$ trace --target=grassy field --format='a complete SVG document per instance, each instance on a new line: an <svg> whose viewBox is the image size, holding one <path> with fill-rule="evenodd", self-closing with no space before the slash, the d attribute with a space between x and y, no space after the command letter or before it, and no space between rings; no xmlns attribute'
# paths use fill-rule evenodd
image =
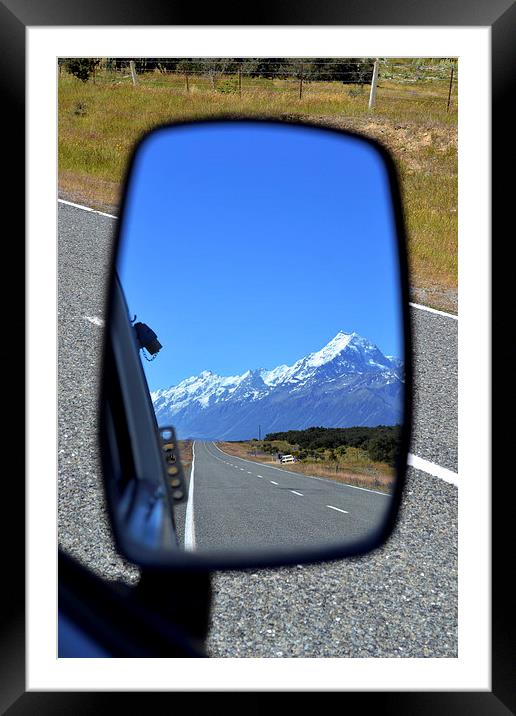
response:
<svg viewBox="0 0 516 716"><path fill-rule="evenodd" d="M372 462L363 450L352 448L347 449L346 456L337 462L330 460L328 451L322 453L320 459L316 461L309 459L282 465L271 455L263 453L263 442L241 441L243 442L217 442L218 447L225 452L234 456L261 463L273 465L286 470L333 480L339 482L367 488L389 492L392 490L395 477L394 469L383 463ZM272 441L275 449L285 454L295 453L295 446L291 445L285 441Z"/></svg>
<svg viewBox="0 0 516 716"><path fill-rule="evenodd" d="M214 91L206 78L190 78L187 93L183 76L151 73L140 78L134 87L128 77L97 76L95 82L84 83L63 72L59 79L59 189L61 197L114 213L120 201L121 184L132 149L141 135L159 124L173 121L215 117L222 115L279 117L286 121L305 120L328 126L353 130L380 141L393 153L400 177L408 232L412 300L446 310L457 311L457 108L455 99L447 112L447 84L442 81L403 84L380 78L376 109L368 112L368 91L336 82L304 83L303 98L299 99L297 83L291 80L254 79L245 84L240 98L233 78L222 78Z"/></svg>

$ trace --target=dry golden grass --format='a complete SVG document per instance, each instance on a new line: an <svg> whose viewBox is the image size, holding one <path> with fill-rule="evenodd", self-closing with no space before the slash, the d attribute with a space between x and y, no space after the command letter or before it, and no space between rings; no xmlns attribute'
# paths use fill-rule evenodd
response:
<svg viewBox="0 0 516 716"><path fill-rule="evenodd" d="M368 112L368 91L358 92L356 87L333 83L304 83L303 99L299 99L297 82L282 80L247 80L241 98L237 92L224 93L213 90L207 78L190 78L190 92L186 93L184 77L154 73L142 77L134 88L128 79L97 77L96 83L84 83L63 72L59 81L59 182L61 196L111 213L117 213L123 177L134 145L143 134L160 124L229 115L247 117L256 116L308 121L358 132L381 141L392 153L399 172L407 226L412 299L445 310L457 311L457 105L454 97L450 112L446 112L447 86L442 81L403 85L385 80L380 81L375 112Z"/></svg>
<svg viewBox="0 0 516 716"><path fill-rule="evenodd" d="M282 464L268 455L253 455L253 443L248 441L236 442L226 442L222 441L217 443L218 447L228 454L248 460L307 475L321 477L342 483L387 492L391 492L394 486L395 474L392 468L382 463L374 463L370 461L362 461L361 465L344 462L339 463L337 472L334 464L307 461Z"/></svg>

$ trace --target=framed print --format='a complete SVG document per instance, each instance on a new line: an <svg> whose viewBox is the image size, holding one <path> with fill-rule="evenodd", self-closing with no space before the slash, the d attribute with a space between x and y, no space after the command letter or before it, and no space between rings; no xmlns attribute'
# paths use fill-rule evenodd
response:
<svg viewBox="0 0 516 716"><path fill-rule="evenodd" d="M9 510L18 517L5 536L8 582L2 662L2 708L12 713L97 709L107 698L94 691L283 691L346 691L345 697L395 713L464 712L502 714L516 710L513 685L514 623L506 574L510 573L510 468L502 464L510 448L509 421L501 418L514 390L507 369L513 357L506 313L513 270L507 242L493 240L492 264L497 278L489 285L489 198L493 209L493 237L499 236L510 202L511 182L505 180L513 144L511 103L516 10L510 2L413 6L407 3L310 6L298 3L258 9L255 17L230 17L224 10L207 12L202 25L191 25L192 12L176 4L111 2L107 8L85 3L29 3L5 0L0 5L2 42L5 60L1 72L4 95L10 99L6 115L11 157L6 202L10 215L26 216L28 278L35 277L34 259L47 241L45 264L39 263L39 280L27 282L28 432L23 446L28 466L26 495L21 480L6 480ZM457 522L470 542L459 536L459 609L469 630L430 633L415 658L411 654L410 635L400 616L383 625L384 633L404 632L399 651L376 655L356 645L368 642L359 609L347 626L334 622L332 638L356 646L315 650L316 635L295 653L231 652L220 643L212 643L214 660L177 661L177 673L166 681L158 660L124 660L115 676L116 664L95 667L96 659L57 659L54 615L42 624L43 605L34 600L35 591L55 590L56 565L34 556L35 526L42 551L55 549L56 535L43 528L54 520L56 457L54 434L42 422L44 409L55 417L57 380L55 347L62 313L56 316L56 272L54 243L46 228L55 224L55 188L47 178L56 176L57 136L45 122L56 115L56 76L39 82L34 69L52 57L58 72L57 58L110 56L215 57L232 56L265 57L374 57L372 36L381 56L412 57L415 51L404 47L403 32L420 33L422 55L458 58L458 146L474 147L469 126L481 128L475 157L459 153L459 256L458 321L450 304L433 307L434 314L448 314L458 337L459 443L446 448L448 456L455 450L455 462L441 459L439 425L433 426L427 442L433 449L411 462L416 471L435 464L460 493L458 513L445 502L429 504L440 545L446 540L447 521ZM89 213L99 255L107 246L100 216L116 222L116 187L104 205L83 198L70 172L67 196L60 203ZM434 602L417 590L432 545L425 546L411 592L414 603L421 599L421 621L446 601L449 589L436 584ZM372 596L367 608L374 609L375 600L386 599L393 615L406 613L395 589L408 573L394 571ZM74 316L81 350L89 351L81 326L101 326L97 304ZM229 575L215 579L214 588L226 590L218 619L231 614L231 594L243 586ZM252 617L264 645L277 627L265 622L270 603ZM449 67L445 95L449 106L456 76ZM490 198L489 130L493 137L493 190ZM279 597L273 571L263 593ZM78 455L88 447L87 438L74 434ZM320 609L331 608L331 590L325 587ZM236 620L226 625L220 641L235 634ZM28 152L26 165L21 159L25 121ZM89 112L74 98L68 113ZM438 328L428 351L447 336ZM30 589L27 618L24 610L26 584ZM43 174L35 181L34 155ZM66 469L80 469L80 459L70 461ZM410 138L400 119L396 132ZM30 570L25 571L25 551L32 557ZM41 291L41 273L52 290ZM120 564L113 558L112 573L117 578ZM8 405L21 405L20 396L12 396ZM33 471L44 465L38 485ZM132 81L130 64L122 81ZM23 253L21 236L13 250ZM426 396L436 417L440 409ZM490 631L484 615L492 609ZM74 217L69 213L69 230L75 230ZM489 113L489 89L492 94L492 119ZM66 400L84 399L69 392ZM475 631L474 607L480 610ZM290 590L300 579L293 573ZM495 377L490 395L490 368ZM491 553L486 542L491 527ZM33 120L38 107L39 130ZM433 43L443 51L429 52ZM257 577L247 572L246 583ZM38 631L37 647L31 633ZM495 350L490 356L491 333ZM490 436L491 409L494 419Z"/></svg>

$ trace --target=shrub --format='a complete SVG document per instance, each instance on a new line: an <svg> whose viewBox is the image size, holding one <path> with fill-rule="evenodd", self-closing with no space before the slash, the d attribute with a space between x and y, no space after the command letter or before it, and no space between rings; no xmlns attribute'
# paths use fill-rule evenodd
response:
<svg viewBox="0 0 516 716"><path fill-rule="evenodd" d="M238 83L234 80L228 79L217 84L216 89L217 92L225 94L233 94L238 92Z"/></svg>
<svg viewBox="0 0 516 716"><path fill-rule="evenodd" d="M94 70L100 63L100 59L90 58L70 58L72 59L67 59L64 65L67 71L68 72L76 77L83 82L87 82Z"/></svg>

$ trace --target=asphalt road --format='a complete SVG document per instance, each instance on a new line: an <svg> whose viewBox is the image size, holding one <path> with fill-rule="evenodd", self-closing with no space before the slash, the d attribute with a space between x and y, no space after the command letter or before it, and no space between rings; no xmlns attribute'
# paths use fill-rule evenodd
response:
<svg viewBox="0 0 516 716"><path fill-rule="evenodd" d="M386 545L364 557L322 564L270 570L218 573L214 574L214 594L208 650L213 657L457 657L457 487L409 467L402 509L396 530ZM103 577L133 583L138 580L138 569L120 559L113 547L103 503L97 445L97 404L107 271L112 245L114 219L59 203L58 252L58 383L58 538L61 546ZM411 453L457 471L457 320L413 308L411 314L414 337L414 426Z"/></svg>
<svg viewBox="0 0 516 716"><path fill-rule="evenodd" d="M194 441L195 460L194 487L189 497L192 504L192 519L188 535L191 546L200 552L267 549L291 547L352 543L369 536L383 523L390 501L389 494L354 487L323 479L313 478L225 454L212 442Z"/></svg>

